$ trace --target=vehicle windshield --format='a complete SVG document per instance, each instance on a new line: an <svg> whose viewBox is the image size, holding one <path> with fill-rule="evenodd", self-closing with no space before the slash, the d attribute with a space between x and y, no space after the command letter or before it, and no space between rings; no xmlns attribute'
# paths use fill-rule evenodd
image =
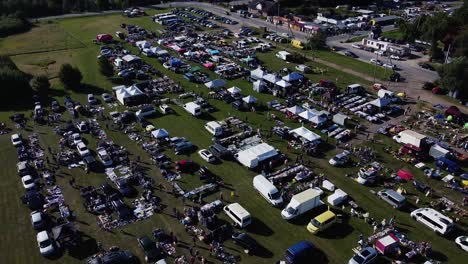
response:
<svg viewBox="0 0 468 264"><path fill-rule="evenodd" d="M84 146L80 147L79 146L80 151L85 151L87 148Z"/></svg>
<svg viewBox="0 0 468 264"><path fill-rule="evenodd" d="M292 207L288 207L286 210L286 212L287 212L292 215L295 215L297 213L297 209L296 209Z"/></svg>
<svg viewBox="0 0 468 264"><path fill-rule="evenodd" d="M32 179L28 179L24 181L26 183L24 184L29 184L33 183L33 180Z"/></svg>
<svg viewBox="0 0 468 264"><path fill-rule="evenodd" d="M318 228L321 226L321 223L315 219L312 219L310 223L314 226Z"/></svg>
<svg viewBox="0 0 468 264"><path fill-rule="evenodd" d="M272 193L271 196L272 199L279 199L281 196L280 192L274 192L276 193Z"/></svg>
<svg viewBox="0 0 468 264"><path fill-rule="evenodd" d="M48 239L47 240L41 241L39 244L41 248L43 248L47 247L51 245L51 241Z"/></svg>
<svg viewBox="0 0 468 264"><path fill-rule="evenodd" d="M354 261L359 264L364 263L364 258L363 258L359 255L355 255L353 258Z"/></svg>

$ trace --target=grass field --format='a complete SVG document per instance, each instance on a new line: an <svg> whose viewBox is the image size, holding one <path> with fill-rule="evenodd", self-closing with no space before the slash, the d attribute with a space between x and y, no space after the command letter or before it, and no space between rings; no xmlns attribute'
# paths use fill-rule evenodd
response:
<svg viewBox="0 0 468 264"><path fill-rule="evenodd" d="M382 33L382 36L385 37L396 39L400 39L399 40L403 39L403 32L399 31L401 30L395 29L397 30L387 31Z"/></svg>
<svg viewBox="0 0 468 264"><path fill-rule="evenodd" d="M132 251L142 258L142 253L137 247L136 238L142 235L150 235L153 228L161 227L168 231L174 231L179 240L190 243L190 237L171 215L173 207L183 208L181 200L161 191L155 192L168 207L163 213L156 215L147 220L129 225L121 231L117 230L112 233L101 231L96 224L96 217L84 211L78 191L66 184L71 174L75 177L78 185L98 185L105 181L105 174L86 174L80 169L60 169L58 182L63 188L67 202L76 213L80 229L85 235L85 245L75 252L69 252L57 261L48 261L40 256L35 243L35 233L31 228L28 216L29 210L20 203L19 196L24 192L15 171L16 156L7 136L0 136L0 172L5 178L0 184L0 206L4 209L0 215L0 231L3 235L0 244L3 263L83 263L83 259L92 253L98 240L106 247L116 245ZM273 263L280 258L287 247L301 239L311 240L326 256L326 263L344 263L353 255L352 248L356 246L359 234L370 235L373 228L360 219L352 218L341 225L337 225L320 235L314 237L306 231L305 226L311 216L306 216L296 222L288 223L281 218L279 209L273 208L252 189L252 177L257 174L234 162L224 162L219 165L207 165L211 170L222 178L228 187L222 191L229 202L239 202L254 216L254 224L246 230L264 247L258 256L245 255L240 248L230 242L226 243L227 250L241 256L243 263ZM119 30L120 23L140 24L151 30L159 29L158 25L150 21L148 17L129 19L116 15L58 20L55 25L59 27L69 36L85 43L84 47L64 51L48 52L12 57L21 69L34 74L43 71L54 77L60 64L68 62L78 66L84 75L84 83L94 86L95 94L110 90L113 84L99 73L97 63L98 47L90 42L97 33L112 33ZM307 158L315 172L323 174L346 192L362 207L370 212L371 216L379 220L396 215L398 228L416 241L430 241L433 245L435 259L452 263L462 263L466 255L456 248L452 238L443 238L409 218L408 212L396 211L377 199L370 191L381 189L362 186L345 177L345 173L356 173L356 168L333 168L327 162L337 151L332 148L320 158ZM199 149L207 147L211 142L211 136L202 128L207 120L224 118L231 115L236 115L254 127L265 131L273 126L273 121L266 120L266 112L239 112L221 101L209 100L219 111L197 120L175 105L175 115L159 116L150 120L157 128L165 128L174 136L183 136L195 143ZM383 148L389 145L397 147L389 138L378 137L378 144L373 145L383 163L391 169L407 168L413 172L419 180L429 183L452 199L460 200L462 196L443 188L441 183L428 179L408 164L394 160L391 156L383 153ZM147 173L158 182L164 182L157 168L149 164L149 156L122 132L106 129L108 136L115 142L126 147L132 154L132 160L140 155L148 168ZM58 136L54 135L48 126L33 126L31 121L26 131L22 131L23 135L34 132L39 135L42 146L57 149ZM370 84L357 77L329 68L323 76L308 75L314 81L323 78L337 80L340 87L354 82ZM165 69L154 59L144 59L172 78L180 82L186 90L207 94L206 88L186 81L178 75ZM275 98L270 95L254 93L249 82L242 80L235 80L228 83L240 87L245 95L252 94L263 104ZM15 51L14 43L19 40L41 38L39 31L32 31L1 41L0 46ZM87 92L79 93L64 91L58 82L54 82L53 94L62 104L65 93L84 103ZM277 69L295 65L285 65L271 53L258 55L268 68ZM286 151L286 142L274 136L269 142L294 160L301 150ZM202 185L201 181L195 175L184 175L180 183L185 188ZM337 62L335 53L324 53L320 55L337 64L348 63L342 55ZM189 158L203 164L197 154L175 157L170 150L169 155L175 159ZM413 203L417 191L407 184L409 201ZM6 122L11 112L0 112L1 121ZM219 193L204 198L205 202L219 199ZM91 149L95 149L96 141L87 134ZM207 244L200 248L200 254L207 256ZM291 127L301 126L289 120L283 120ZM466 232L466 219L462 219L461 228ZM188 254L186 249L178 248L180 254ZM423 205L429 201L419 195ZM229 221L224 214L219 214L222 220ZM231 191L235 192L236 196L230 197ZM313 66L324 67L313 62ZM384 258L378 262L387 263Z"/></svg>
<svg viewBox="0 0 468 264"><path fill-rule="evenodd" d="M391 72L384 69L385 68L379 67L375 68L372 64L351 58L341 54L335 52L323 50L300 50L292 48L289 44L278 44L278 47L286 49L290 51L295 52L316 58L324 60L354 71L361 74L369 76L374 76L378 79L382 80L386 80L391 74Z"/></svg>

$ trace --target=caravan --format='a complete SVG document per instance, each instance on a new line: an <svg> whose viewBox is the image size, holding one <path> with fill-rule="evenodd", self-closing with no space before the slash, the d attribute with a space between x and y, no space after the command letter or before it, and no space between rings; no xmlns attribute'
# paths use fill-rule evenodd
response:
<svg viewBox="0 0 468 264"><path fill-rule="evenodd" d="M221 125L217 122L215 121L211 121L206 123L205 128L209 132L214 136L219 136L223 134L223 129Z"/></svg>
<svg viewBox="0 0 468 264"><path fill-rule="evenodd" d="M197 104L194 102L190 102L188 103L183 105L183 108L188 112L194 116L198 116L201 115L201 107Z"/></svg>
<svg viewBox="0 0 468 264"><path fill-rule="evenodd" d="M283 198L282 200L281 194L275 186L266 178L262 175L258 175L253 178L253 185L256 190L257 191L271 204L274 206L278 206L282 204L283 202Z"/></svg>

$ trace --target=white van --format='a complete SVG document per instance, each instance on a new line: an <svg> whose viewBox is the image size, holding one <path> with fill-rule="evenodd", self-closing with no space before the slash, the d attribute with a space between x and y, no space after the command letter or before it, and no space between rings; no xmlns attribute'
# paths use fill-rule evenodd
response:
<svg viewBox="0 0 468 264"><path fill-rule="evenodd" d="M193 102L189 102L189 103L183 105L183 108L188 112L194 116L198 116L201 115L201 107L197 104Z"/></svg>
<svg viewBox="0 0 468 264"><path fill-rule="evenodd" d="M213 135L216 136L222 135L223 131L223 129L221 125L217 122L215 121L209 121L211 122L207 122L205 126L205 129Z"/></svg>
<svg viewBox="0 0 468 264"><path fill-rule="evenodd" d="M454 225L452 219L431 208L420 208L415 210L410 214L412 218L421 223L425 225L437 233L444 235L450 232Z"/></svg>
<svg viewBox="0 0 468 264"><path fill-rule="evenodd" d="M262 175L258 175L253 178L253 185L256 190L270 203L274 206L278 206L282 204L283 202L283 198L282 200L281 194L275 186L267 179Z"/></svg>
<svg viewBox="0 0 468 264"><path fill-rule="evenodd" d="M238 203L234 203L228 205L223 208L224 212L233 220L238 227L243 228L249 225L252 221L250 213L246 210Z"/></svg>

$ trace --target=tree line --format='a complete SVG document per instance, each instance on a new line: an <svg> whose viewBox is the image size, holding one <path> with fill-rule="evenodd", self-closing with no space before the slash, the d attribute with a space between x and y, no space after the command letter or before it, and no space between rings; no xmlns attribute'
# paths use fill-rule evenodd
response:
<svg viewBox="0 0 468 264"><path fill-rule="evenodd" d="M416 40L423 40L430 43L429 53L432 61L444 62L447 54L453 58L452 62L444 64L436 68L440 76L439 84L445 91L449 91L457 95L457 97L463 101L468 100L468 0L464 0L463 5L450 15L444 12L437 12L430 15L423 15L410 22L403 20L398 21L398 28L403 34L403 39L413 44ZM430 88L431 86L425 85Z"/></svg>

